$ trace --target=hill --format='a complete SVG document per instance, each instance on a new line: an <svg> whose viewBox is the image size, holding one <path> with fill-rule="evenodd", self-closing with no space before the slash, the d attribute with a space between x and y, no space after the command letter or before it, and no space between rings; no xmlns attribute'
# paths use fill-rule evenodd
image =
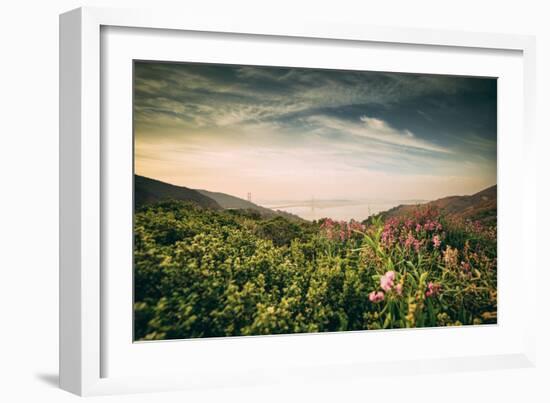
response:
<svg viewBox="0 0 550 403"><path fill-rule="evenodd" d="M278 210L274 210L260 206L247 200L243 199L223 193L207 191L207 190L198 189L197 191L206 196L216 201L223 209L235 209L253 211L259 213L262 217L266 218L283 217L295 221L302 221L304 220L293 214Z"/></svg>
<svg viewBox="0 0 550 403"><path fill-rule="evenodd" d="M246 200L233 196L224 193L208 191L207 190L197 189L197 193L198 192L216 201L222 208L227 209L264 209L264 208Z"/></svg>
<svg viewBox="0 0 550 403"><path fill-rule="evenodd" d="M135 201L136 207L164 200L169 200L192 201L202 207L214 209L242 210L246 212L251 212L265 218L283 217L292 221L305 221L298 216L282 211L269 209L255 204L251 202L225 193L194 189L170 184L160 181L135 174Z"/></svg>
<svg viewBox="0 0 550 403"><path fill-rule="evenodd" d="M411 212L419 206L433 206L438 208L445 214L456 216L466 219L477 220L489 224L496 224L497 210L497 186L495 185L490 187L472 195L460 196L451 196L435 200L424 204L406 205L400 205L380 214L385 218L405 215Z"/></svg>
<svg viewBox="0 0 550 403"><path fill-rule="evenodd" d="M138 175L134 175L134 183L135 205L139 207L145 204L154 203L163 200L167 200L192 201L202 207L214 209L221 209L222 207L214 200L193 189L174 185Z"/></svg>

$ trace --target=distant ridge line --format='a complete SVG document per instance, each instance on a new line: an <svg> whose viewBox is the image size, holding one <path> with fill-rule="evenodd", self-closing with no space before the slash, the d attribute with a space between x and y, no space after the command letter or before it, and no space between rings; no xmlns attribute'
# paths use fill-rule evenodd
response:
<svg viewBox="0 0 550 403"><path fill-rule="evenodd" d="M165 200L191 201L202 207L214 209L218 210L223 209L241 209L254 211L267 218L282 217L296 221L304 221L303 219L293 214L282 211L274 210L257 205L252 202L228 194L200 189L193 189L168 183L154 179L135 174L134 181L135 203L137 207Z"/></svg>

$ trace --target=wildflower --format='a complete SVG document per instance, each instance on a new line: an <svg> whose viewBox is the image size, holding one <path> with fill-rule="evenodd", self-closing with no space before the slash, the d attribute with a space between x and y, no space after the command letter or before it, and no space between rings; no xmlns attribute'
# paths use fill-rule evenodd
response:
<svg viewBox="0 0 550 403"><path fill-rule="evenodd" d="M471 268L469 263L467 262L462 261L461 264L461 268L465 271L467 272L470 271L470 267Z"/></svg>
<svg viewBox="0 0 550 403"><path fill-rule="evenodd" d="M438 294L440 289L440 285L439 284L435 284L431 282L429 282L428 285L428 289L425 293L425 296L428 297L434 296Z"/></svg>
<svg viewBox="0 0 550 403"><path fill-rule="evenodd" d="M332 240L334 237L335 226L335 222L331 219L329 218L325 218L327 219L324 219L320 227L323 231L324 233L327 238Z"/></svg>
<svg viewBox="0 0 550 403"><path fill-rule="evenodd" d="M410 248L410 246L414 244L416 240L412 234L413 233L409 232L404 244L406 248Z"/></svg>
<svg viewBox="0 0 550 403"><path fill-rule="evenodd" d="M405 318L407 322L407 327L414 327L416 322L417 303L414 302L414 298L410 297L408 303L408 310L407 314Z"/></svg>
<svg viewBox="0 0 550 403"><path fill-rule="evenodd" d="M422 228L423 227L419 224L417 224L415 229L417 233L418 232L421 232Z"/></svg>
<svg viewBox="0 0 550 403"><path fill-rule="evenodd" d="M382 242L387 245L391 245L392 244L394 240L393 237L392 228L390 224L386 224L383 231L381 235Z"/></svg>
<svg viewBox="0 0 550 403"><path fill-rule="evenodd" d="M364 232L365 230L365 225L357 221L352 219L349 226L351 230L357 231L360 232Z"/></svg>
<svg viewBox="0 0 550 403"><path fill-rule="evenodd" d="M324 219L321 225L321 228L330 228L334 226L334 222L331 218L328 218Z"/></svg>
<svg viewBox="0 0 550 403"><path fill-rule="evenodd" d="M483 227L480 222L476 220L476 221L473 222L473 228L474 232L479 234L483 231Z"/></svg>
<svg viewBox="0 0 550 403"><path fill-rule="evenodd" d="M369 295L369 300L374 303L380 302L380 301L384 300L384 293L381 291L372 291Z"/></svg>
<svg viewBox="0 0 550 403"><path fill-rule="evenodd" d="M401 296L402 295L402 291L403 285L400 283L396 285L394 289L397 295Z"/></svg>
<svg viewBox="0 0 550 403"><path fill-rule="evenodd" d="M391 271L387 271L380 279L380 286L383 290L387 292L388 291L393 287L395 278L395 272Z"/></svg>
<svg viewBox="0 0 550 403"><path fill-rule="evenodd" d="M432 240L433 242L434 248L439 248L439 247L441 243L441 242L438 235L434 235Z"/></svg>
<svg viewBox="0 0 550 403"><path fill-rule="evenodd" d="M452 268L457 266L458 254L458 250L453 248L448 245L447 245L446 249L443 253L443 259L444 261L446 266Z"/></svg>

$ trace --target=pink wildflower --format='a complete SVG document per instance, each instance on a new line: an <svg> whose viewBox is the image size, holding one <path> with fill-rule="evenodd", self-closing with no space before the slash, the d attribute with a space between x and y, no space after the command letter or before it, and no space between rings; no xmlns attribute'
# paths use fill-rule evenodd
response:
<svg viewBox="0 0 550 403"><path fill-rule="evenodd" d="M434 235L432 240L433 242L434 248L439 248L439 247L441 243L441 242L438 235Z"/></svg>
<svg viewBox="0 0 550 403"><path fill-rule="evenodd" d="M408 248L412 245L413 245L416 240L412 234L413 233L409 232L404 244L406 248Z"/></svg>
<svg viewBox="0 0 550 403"><path fill-rule="evenodd" d="M352 219L350 222L350 229L356 231L362 232L365 231L365 225L364 225L357 221Z"/></svg>
<svg viewBox="0 0 550 403"><path fill-rule="evenodd" d="M389 219L384 226L384 228L382 234L382 242L387 245L391 245L392 244L394 240L393 231L393 219Z"/></svg>
<svg viewBox="0 0 550 403"><path fill-rule="evenodd" d="M400 283L396 285L394 289L397 295L402 295L402 289L403 287L401 283Z"/></svg>
<svg viewBox="0 0 550 403"><path fill-rule="evenodd" d="M380 302L380 301L384 300L384 293L381 291L372 291L369 295L369 300L374 303Z"/></svg>
<svg viewBox="0 0 550 403"><path fill-rule="evenodd" d="M425 294L427 298L428 297L429 297L437 295L440 289L440 285L429 282L428 285L428 289Z"/></svg>
<svg viewBox="0 0 550 403"><path fill-rule="evenodd" d="M387 271L380 279L380 286L383 290L387 292L388 291L393 287L395 278L395 272L391 271Z"/></svg>

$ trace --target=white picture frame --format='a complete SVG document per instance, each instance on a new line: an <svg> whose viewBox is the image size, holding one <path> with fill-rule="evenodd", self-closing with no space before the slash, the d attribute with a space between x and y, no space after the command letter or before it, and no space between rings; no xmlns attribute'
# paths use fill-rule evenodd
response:
<svg viewBox="0 0 550 403"><path fill-rule="evenodd" d="M518 76L522 110L518 122L519 133L510 135L522 151L521 168L512 179L510 170L500 166L499 180L521 185L521 192L510 193L521 217L516 228L521 234L517 255L521 260L521 274L525 279L536 274L535 253L523 253L530 248L526 234L535 231L535 173L533 120L535 81L535 38L528 36L375 27L322 22L283 26L277 21L213 21L188 15L146 10L123 10L96 8L81 8L61 15L60 20L60 384L62 388L80 395L110 394L233 385L239 386L273 382L292 382L298 380L365 376L382 371L386 373L431 372L533 366L535 362L535 321L529 318L535 311L535 294L529 294L523 302L525 316L513 315L513 325L484 330L483 338L509 336L515 343L508 348L506 342L485 355L482 344L477 351L467 345L449 355L440 352L400 358L396 356L367 360L360 356L345 361L313 359L314 349L307 355L308 345L330 350L337 343L362 343L365 332L340 334L322 338L318 335L301 335L274 337L251 337L226 340L194 341L186 344L187 351L209 349L222 355L230 349L237 355L248 349L254 352L242 365L232 364L213 370L189 371L189 366L201 358L196 354L185 364L166 363L169 370L155 375L131 371L120 365L115 372L109 369L105 362L132 358L118 353L125 348L113 342L106 329L118 334L119 330L108 319L112 305L107 303L109 292L104 282L111 277L105 272L107 247L104 243L105 212L101 210L109 201L107 179L110 174L106 147L113 143L101 136L111 128L104 108L105 94L125 90L102 80L105 71L106 43L101 33L111 28L156 30L160 32L192 32L195 37L216 33L219 40L233 35L251 37L260 42L264 40L297 41L305 46L316 40L329 41L333 49L349 44L375 43L379 46L399 45L438 49L465 49L480 55L493 52L514 52L516 67L519 60L522 69L511 69L509 74ZM403 340L407 338L426 343L457 339L467 340L480 336L479 330L435 329L429 332L389 333L384 337ZM260 370L248 365L261 354L278 348L304 350L292 364L277 363L275 356ZM145 352L142 356L175 354L184 345L177 342L164 342L160 351ZM506 210L499 203L499 223ZM111 41L108 46L116 46L116 41Z"/></svg>

